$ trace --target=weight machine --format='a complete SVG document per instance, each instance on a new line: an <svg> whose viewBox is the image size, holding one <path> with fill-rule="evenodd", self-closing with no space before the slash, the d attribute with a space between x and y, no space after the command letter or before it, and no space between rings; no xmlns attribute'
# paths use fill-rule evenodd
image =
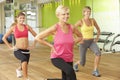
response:
<svg viewBox="0 0 120 80"><path fill-rule="evenodd" d="M120 45L120 40L118 40L116 41L117 38L120 37L120 34L116 35L113 39L112 43L110 47L110 51L114 52L112 53L119 52L120 52L120 50L118 51L115 50L117 49L113 49L113 46L118 45Z"/></svg>
<svg viewBox="0 0 120 80"><path fill-rule="evenodd" d="M111 32L101 32L100 35L100 39L99 37L98 43L103 43L102 49L101 47L100 49L101 51L108 52L110 50L106 49L106 45L110 43L111 42L112 42L109 38L113 35L115 34ZM94 35L97 35L97 33L94 33ZM102 35L104 38L101 38Z"/></svg>

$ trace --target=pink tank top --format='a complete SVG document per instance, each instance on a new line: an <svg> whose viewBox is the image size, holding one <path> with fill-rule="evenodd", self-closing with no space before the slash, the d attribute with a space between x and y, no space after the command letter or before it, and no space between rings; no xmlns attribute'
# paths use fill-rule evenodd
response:
<svg viewBox="0 0 120 80"><path fill-rule="evenodd" d="M70 24L68 24L69 29L68 33L65 33L61 30L60 25L57 24L56 26L57 30L54 38L54 47L57 53L53 53L55 52L51 53L51 58L61 58L67 62L73 62L73 48L74 44L73 35L72 29Z"/></svg>
<svg viewBox="0 0 120 80"><path fill-rule="evenodd" d="M28 27L27 29L26 25L24 25L24 30L22 31L20 31L16 25L14 33L15 38L23 38L23 37L27 38L28 36Z"/></svg>

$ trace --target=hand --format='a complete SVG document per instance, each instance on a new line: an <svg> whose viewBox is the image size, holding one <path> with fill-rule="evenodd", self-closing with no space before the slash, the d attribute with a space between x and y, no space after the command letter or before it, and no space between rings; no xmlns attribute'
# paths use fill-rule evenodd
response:
<svg viewBox="0 0 120 80"><path fill-rule="evenodd" d="M28 46L27 50L28 49L29 50L34 49L34 46Z"/></svg>
<svg viewBox="0 0 120 80"><path fill-rule="evenodd" d="M10 50L16 50L18 49L14 46L9 49Z"/></svg>
<svg viewBox="0 0 120 80"><path fill-rule="evenodd" d="M57 53L53 45L51 48L51 53Z"/></svg>
<svg viewBox="0 0 120 80"><path fill-rule="evenodd" d="M79 44L83 44L84 42L83 38L79 43Z"/></svg>
<svg viewBox="0 0 120 80"><path fill-rule="evenodd" d="M96 38L95 37L94 42L98 42L98 40L100 39Z"/></svg>

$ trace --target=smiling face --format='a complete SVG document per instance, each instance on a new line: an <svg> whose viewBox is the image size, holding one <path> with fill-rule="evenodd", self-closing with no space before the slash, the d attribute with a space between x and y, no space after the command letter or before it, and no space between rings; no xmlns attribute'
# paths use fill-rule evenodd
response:
<svg viewBox="0 0 120 80"><path fill-rule="evenodd" d="M23 24L25 20L25 14L22 12L20 12L17 17L16 19L18 24Z"/></svg>
<svg viewBox="0 0 120 80"><path fill-rule="evenodd" d="M91 14L91 10L87 9L84 11L84 16L88 16L88 18Z"/></svg>
<svg viewBox="0 0 120 80"><path fill-rule="evenodd" d="M83 9L83 16L88 17L90 17L91 13L91 8L87 6Z"/></svg>
<svg viewBox="0 0 120 80"><path fill-rule="evenodd" d="M63 6L59 6L56 10L56 14L60 22L65 22L65 24L68 20L70 16L69 13L69 8Z"/></svg>
<svg viewBox="0 0 120 80"><path fill-rule="evenodd" d="M68 21L69 17L69 12L64 10L62 10L58 15L59 21L66 22Z"/></svg>
<svg viewBox="0 0 120 80"><path fill-rule="evenodd" d="M17 23L22 24L23 24L25 20L25 16L21 15L18 17L17 18Z"/></svg>

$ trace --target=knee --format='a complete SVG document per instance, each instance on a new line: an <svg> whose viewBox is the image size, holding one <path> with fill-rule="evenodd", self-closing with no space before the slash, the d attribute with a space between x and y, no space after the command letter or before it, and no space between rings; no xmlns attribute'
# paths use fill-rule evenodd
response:
<svg viewBox="0 0 120 80"><path fill-rule="evenodd" d="M99 51L95 51L95 55L97 56L101 56L101 52Z"/></svg>
<svg viewBox="0 0 120 80"><path fill-rule="evenodd" d="M74 74L74 72L73 68L69 68L67 72L67 75L70 76Z"/></svg>
<svg viewBox="0 0 120 80"><path fill-rule="evenodd" d="M80 62L81 67L82 66L85 66L85 62Z"/></svg>
<svg viewBox="0 0 120 80"><path fill-rule="evenodd" d="M97 56L101 56L101 53L99 52L94 54Z"/></svg>
<svg viewBox="0 0 120 80"><path fill-rule="evenodd" d="M85 63L80 63L81 66L85 66Z"/></svg>
<svg viewBox="0 0 120 80"><path fill-rule="evenodd" d="M81 66L85 66L86 60L87 59L82 59L80 62L80 64Z"/></svg>
<svg viewBox="0 0 120 80"><path fill-rule="evenodd" d="M22 58L21 61L22 62L27 62L28 64L29 60L30 59L25 58Z"/></svg>

